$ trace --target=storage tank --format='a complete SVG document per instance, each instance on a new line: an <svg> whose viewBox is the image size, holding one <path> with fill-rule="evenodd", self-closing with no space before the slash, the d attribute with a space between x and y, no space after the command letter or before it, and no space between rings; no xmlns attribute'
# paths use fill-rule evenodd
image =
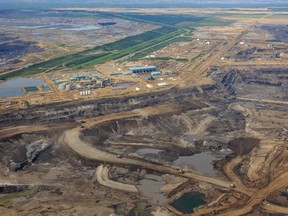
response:
<svg viewBox="0 0 288 216"><path fill-rule="evenodd" d="M58 86L59 91L60 90L64 90L66 85L66 83L60 83Z"/></svg>
<svg viewBox="0 0 288 216"><path fill-rule="evenodd" d="M66 90L69 91L71 90L71 85L67 84L66 86Z"/></svg>

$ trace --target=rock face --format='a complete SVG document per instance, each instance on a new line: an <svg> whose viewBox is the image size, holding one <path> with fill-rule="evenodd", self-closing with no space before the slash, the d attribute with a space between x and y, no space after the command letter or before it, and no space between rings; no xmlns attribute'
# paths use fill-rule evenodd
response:
<svg viewBox="0 0 288 216"><path fill-rule="evenodd" d="M79 118L93 117L106 114L124 111L156 105L175 102L180 103L188 99L198 98L200 95L198 88L176 89L174 89L153 93L143 94L138 96L134 96L119 98L110 98L91 101L78 101L70 103L39 106L22 110L11 110L0 112L0 127L8 125L25 124L44 122L63 121L72 121ZM201 100L205 100L205 97L212 97L217 90L215 86L211 85L212 86L203 86L203 91L201 94Z"/></svg>
<svg viewBox="0 0 288 216"><path fill-rule="evenodd" d="M24 159L15 161L11 160L10 163L10 170L15 171L21 170L22 169L27 165L29 165L33 163L41 153L46 151L48 148L52 146L52 144L47 142L44 140L40 140L30 144L25 147L26 149L26 156Z"/></svg>

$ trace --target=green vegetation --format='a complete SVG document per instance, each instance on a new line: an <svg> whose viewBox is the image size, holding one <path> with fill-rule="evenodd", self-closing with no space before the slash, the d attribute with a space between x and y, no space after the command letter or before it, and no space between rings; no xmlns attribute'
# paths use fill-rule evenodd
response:
<svg viewBox="0 0 288 216"><path fill-rule="evenodd" d="M8 194L0 198L0 205L5 206L7 206L12 203L13 199L16 198L26 196L30 196L34 193L33 192L32 190L25 190L23 191L17 192Z"/></svg>
<svg viewBox="0 0 288 216"><path fill-rule="evenodd" d="M17 76L25 76L49 71L53 69L70 68L75 69L79 69L86 68L109 61L121 58L130 54L141 50L177 36L185 32L185 29L178 29L170 27L163 27L158 29L147 32L134 36L128 37L124 39L111 43L100 46L80 52L56 58L43 62L6 74L0 75L0 79L6 79ZM99 52L96 55L95 52Z"/></svg>
<svg viewBox="0 0 288 216"><path fill-rule="evenodd" d="M84 52L81 52L65 56L56 58L30 66L26 68L21 69L7 74L1 75L0 74L0 79L7 79L11 77L22 76L26 76L39 73L48 71L53 69L60 68L64 66L64 64L68 64L70 62L77 61L75 60L80 59L84 57L82 56L88 52L86 51L82 51Z"/></svg>
<svg viewBox="0 0 288 216"><path fill-rule="evenodd" d="M230 25L235 22L231 20L225 20L215 16L210 16L212 17L208 17L203 20L192 25L192 27L196 27L213 26L226 26Z"/></svg>
<svg viewBox="0 0 288 216"><path fill-rule="evenodd" d="M154 214L150 213L149 208L148 209L145 203L138 203L137 205L133 210L134 213L139 216L154 216L152 215Z"/></svg>
<svg viewBox="0 0 288 216"><path fill-rule="evenodd" d="M43 62L6 74L0 75L0 79L6 79L17 76L26 76L43 72L48 72L52 70L69 68L70 69L80 69L87 68L113 60L119 59L131 55L133 56L129 60L136 60L144 57L148 54L175 42L180 42L191 41L191 35L193 31L193 27L202 26L222 26L231 24L233 21L222 20L221 18L214 15L205 16L199 15L200 16L184 14L155 14L133 13L120 13L98 12L88 12L80 11L76 12L68 11L59 12L59 16L74 16L76 17L84 15L87 17L114 17L160 25L163 27L134 36L128 37L118 41L89 49L76 53L56 58ZM45 15L46 16L53 16L54 12L47 12ZM190 31L186 31L188 27Z"/></svg>
<svg viewBox="0 0 288 216"><path fill-rule="evenodd" d="M264 13L259 14L261 13L252 14L246 13L248 14L234 13L225 13L221 14L217 14L223 17L236 18L259 18L269 15Z"/></svg>
<svg viewBox="0 0 288 216"><path fill-rule="evenodd" d="M104 63L108 61L118 59L124 57L128 55L144 49L148 47L153 46L164 41L168 40L181 34L186 31L182 29L171 32L172 33L166 34L151 40L145 41L144 39L142 43L139 43L133 46L122 46L122 44L126 44L121 41L119 41L120 45L116 42L115 41L116 45L112 44L107 46L106 45L102 46L106 50L112 49L114 47L122 47L124 48L112 53L101 57L89 62L87 62L78 66L78 67L83 68L87 68L92 66L98 64ZM131 44L134 44L134 38L131 38ZM122 39L126 42L128 40L124 39ZM128 48L126 48L123 47L127 47ZM167 27L162 27L165 28Z"/></svg>
<svg viewBox="0 0 288 216"><path fill-rule="evenodd" d="M70 61L70 62L65 64L65 67L70 68L77 67L79 65L83 64L87 62L92 61L103 56L107 55L107 53L98 53L100 54L90 55L89 55L85 57L77 59L74 61Z"/></svg>
<svg viewBox="0 0 288 216"><path fill-rule="evenodd" d="M141 43L154 39L158 38L170 33L175 32L176 29L172 27L161 27L163 28L156 29L152 31L150 31L134 36L128 37L124 39L108 44L103 45L97 48L97 50L110 51L116 50L120 50L129 47L134 46Z"/></svg>
<svg viewBox="0 0 288 216"><path fill-rule="evenodd" d="M153 23L158 23L170 25L174 25L185 21L190 22L198 22L206 18L204 17L200 17L191 15L179 14L155 14L155 15L139 13L125 13L124 16L127 17L138 20L141 20Z"/></svg>
<svg viewBox="0 0 288 216"><path fill-rule="evenodd" d="M163 61L167 61L172 60L186 62L189 60L185 58L177 58L163 57L156 57L154 58L147 58L147 60Z"/></svg>
<svg viewBox="0 0 288 216"><path fill-rule="evenodd" d="M270 16L273 18L287 18L288 16L287 12L286 14L277 14Z"/></svg>
<svg viewBox="0 0 288 216"><path fill-rule="evenodd" d="M137 53L129 59L131 60L129 61L135 61L146 56L151 53L152 53L169 45L170 44L177 42L187 42L192 41L192 38L190 37L177 37L170 40L168 40L155 46L149 48ZM155 59L154 57L153 59Z"/></svg>
<svg viewBox="0 0 288 216"><path fill-rule="evenodd" d="M194 61L199 58L200 58L205 55L204 53L200 53L200 54L193 58L192 61Z"/></svg>
<svg viewBox="0 0 288 216"><path fill-rule="evenodd" d="M96 12L100 15L103 16L119 18L125 19L133 21L143 22L151 24L155 24L165 26L184 28L189 28L205 26L224 26L229 25L235 21L221 19L222 18L220 14L205 15L201 14L194 15L182 14L156 14L134 13L120 13L100 12Z"/></svg>

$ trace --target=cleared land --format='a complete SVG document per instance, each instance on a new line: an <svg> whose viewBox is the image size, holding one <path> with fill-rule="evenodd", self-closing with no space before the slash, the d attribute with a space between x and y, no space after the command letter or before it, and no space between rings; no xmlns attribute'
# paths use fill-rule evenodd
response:
<svg viewBox="0 0 288 216"><path fill-rule="evenodd" d="M214 16L205 14L194 16L185 15L195 10L183 9L184 15L174 16L179 9L167 10L164 16L166 20L160 20L161 9L152 9L147 16L142 9L125 13L119 9L112 12L108 9L103 9L107 15L114 14L119 18L152 24L156 24L163 27L146 33L104 45L89 51L78 60L71 59L61 67L69 67L74 70L79 66L90 68L99 62L108 62L97 66L98 72L104 74L112 71L123 70L136 65L147 65L153 62L157 67L178 72L175 76L161 77L154 80L144 81L144 74L137 78L121 76L112 77L117 82L136 82L135 86L126 91L115 93L104 88L95 90L90 98L81 98L81 102L63 104L64 99L74 100L77 91L60 91L48 95L62 104L44 105L27 109L34 111L30 115L21 110L3 110L3 117L12 119L1 124L10 124L15 120L21 124L37 122L36 116L41 112L43 116L41 127L25 125L16 127L5 127L0 134L1 174L2 183L12 186L31 186L30 180L37 180L38 186L51 181L51 188L37 189L31 196L24 193L21 201L8 196L0 210L9 215L12 211L36 214L43 210L48 211L51 203L61 213L73 213L80 206L91 209L96 208L100 215L120 214L128 216L131 210L150 215L154 212L164 215L176 215L181 213L171 210L170 203L184 194L197 191L205 194L207 205L201 206L191 215L257 215L278 213L287 214L288 175L287 142L288 131L287 98L288 89L286 39L287 25L279 25L278 20L285 24L285 16L280 16L269 10L235 11L213 10L209 11L223 22L237 22L223 27L211 27L206 22ZM162 207L154 204L139 209L138 202L146 201L143 193L136 193L134 185L138 184L147 173L161 175L165 181L164 189L172 185L176 186L165 194L170 199ZM198 153L218 157L209 164L219 176L211 177L196 169L195 163L189 164ZM37 150L40 140L50 141L51 147L40 154L32 164L27 161L26 148L33 144ZM171 89L164 91L158 89L148 90L146 84L156 85L163 81L172 83ZM33 94L13 99L25 103ZM188 164L184 162L176 166L174 160L188 158ZM201 24L207 25L191 31L191 28ZM57 72L61 78L70 79L60 73L64 72L60 70ZM133 90L136 85L141 87L140 93ZM142 108L131 111L131 107L139 107L141 103ZM211 26L220 20L210 20ZM100 105L95 99L104 98ZM56 175L54 168L50 174L51 167L57 167ZM20 180L13 182L13 177ZM141 94L150 91L146 96ZM96 167L98 171L93 175Z"/></svg>

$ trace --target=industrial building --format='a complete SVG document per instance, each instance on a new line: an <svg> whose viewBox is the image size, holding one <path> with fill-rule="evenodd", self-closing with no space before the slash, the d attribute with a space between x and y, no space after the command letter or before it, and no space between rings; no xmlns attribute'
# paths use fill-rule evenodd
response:
<svg viewBox="0 0 288 216"><path fill-rule="evenodd" d="M173 71L169 70L164 70L162 73L162 75L176 75L177 73Z"/></svg>
<svg viewBox="0 0 288 216"><path fill-rule="evenodd" d="M142 67L133 67L129 68L129 71L132 73L150 73L158 71L158 68L154 66L144 66Z"/></svg>
<svg viewBox="0 0 288 216"><path fill-rule="evenodd" d="M169 85L171 84L163 83L158 83L158 85L157 83L158 87L163 88L171 86Z"/></svg>
<svg viewBox="0 0 288 216"><path fill-rule="evenodd" d="M151 75L153 77L157 77L161 76L161 72L157 71L158 72L152 72Z"/></svg>

